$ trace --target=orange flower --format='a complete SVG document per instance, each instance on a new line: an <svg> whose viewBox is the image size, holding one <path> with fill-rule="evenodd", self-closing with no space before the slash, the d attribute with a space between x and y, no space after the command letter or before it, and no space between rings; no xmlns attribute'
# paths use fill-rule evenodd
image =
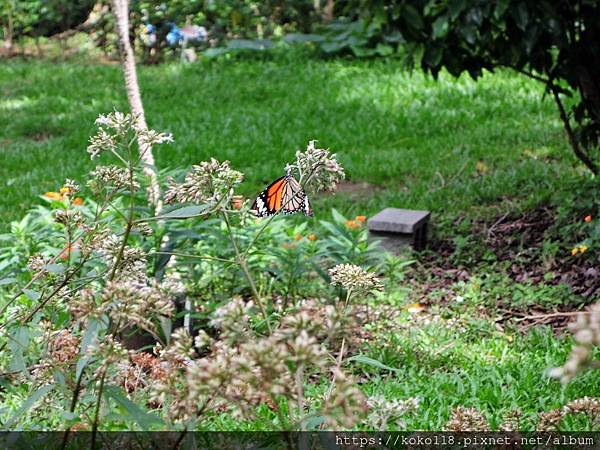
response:
<svg viewBox="0 0 600 450"><path fill-rule="evenodd" d="M366 216L362 215L359 215L355 217L355 220L359 222L364 223L366 220Z"/></svg>
<svg viewBox="0 0 600 450"><path fill-rule="evenodd" d="M307 239L311 241L315 241L317 240L317 236L315 234L311 234L307 236Z"/></svg>
<svg viewBox="0 0 600 450"><path fill-rule="evenodd" d="M354 220L347 220L345 223L346 227L350 229L356 229L361 227L361 223Z"/></svg>
<svg viewBox="0 0 600 450"><path fill-rule="evenodd" d="M50 199L53 200L62 201L63 199L62 195L58 192L46 192L44 195L45 197Z"/></svg>
<svg viewBox="0 0 600 450"><path fill-rule="evenodd" d="M281 244L281 248L282 247L285 249L294 249L296 246L296 244L292 242L293 243L289 243L285 242Z"/></svg>
<svg viewBox="0 0 600 450"><path fill-rule="evenodd" d="M300 241L302 239L302 235L300 234L296 234L294 238L295 241Z"/></svg>
<svg viewBox="0 0 600 450"><path fill-rule="evenodd" d="M78 197L74 199L72 203L77 206L83 205L84 201L84 199L80 197Z"/></svg>
<svg viewBox="0 0 600 450"><path fill-rule="evenodd" d="M63 250L60 254L59 256L61 260L66 260L70 258L73 247L71 246L69 246Z"/></svg>
<svg viewBox="0 0 600 450"><path fill-rule="evenodd" d="M584 219L584 222L588 223L592 221L592 217L591 215L587 215Z"/></svg>

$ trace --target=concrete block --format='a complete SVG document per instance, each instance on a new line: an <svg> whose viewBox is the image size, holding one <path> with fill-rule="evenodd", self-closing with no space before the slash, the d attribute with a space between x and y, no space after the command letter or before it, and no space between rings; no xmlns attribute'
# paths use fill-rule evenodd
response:
<svg viewBox="0 0 600 450"><path fill-rule="evenodd" d="M412 245L415 250L422 250L426 244L427 225L430 217L430 212L393 208L386 208L368 220L367 225L369 232L369 238L373 240L379 239L382 247L391 252L398 253L403 246Z"/></svg>

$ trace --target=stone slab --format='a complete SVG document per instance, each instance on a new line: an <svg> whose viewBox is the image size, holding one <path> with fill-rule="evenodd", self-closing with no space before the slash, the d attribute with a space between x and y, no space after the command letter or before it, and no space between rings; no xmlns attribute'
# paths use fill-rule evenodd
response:
<svg viewBox="0 0 600 450"><path fill-rule="evenodd" d="M370 231L376 231L396 233L404 233L409 234L413 233L426 224L430 216L430 212L426 211L411 210L396 208L386 208L368 220L367 226Z"/></svg>

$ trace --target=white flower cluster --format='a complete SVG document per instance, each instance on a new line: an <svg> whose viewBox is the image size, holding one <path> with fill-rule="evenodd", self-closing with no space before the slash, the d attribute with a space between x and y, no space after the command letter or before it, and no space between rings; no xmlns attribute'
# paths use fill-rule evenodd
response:
<svg viewBox="0 0 600 450"><path fill-rule="evenodd" d="M382 430L389 429L391 425L401 428L406 428L406 423L403 419L404 416L417 410L419 405L419 401L416 397L403 400L397 399L388 400L380 395L371 397L367 399L367 405L369 409L369 413L367 417L367 423L375 430Z"/></svg>
<svg viewBox="0 0 600 450"><path fill-rule="evenodd" d="M102 153L106 151L116 152L120 141L132 132L137 138L141 146L146 147L158 144L173 142L172 134L167 133L157 132L142 125L139 117L131 114L125 114L117 110L106 115L100 114L95 122L99 129L96 135L91 137L87 150L91 158L94 159Z"/></svg>
<svg viewBox="0 0 600 450"><path fill-rule="evenodd" d="M295 163L286 166L287 173L298 172L300 183L311 188L315 191L320 191L324 190L335 191L337 184L345 178L345 173L343 168L337 160L336 155L331 153L327 149L315 148L315 141L311 140L308 145L305 152L297 151Z"/></svg>
<svg viewBox="0 0 600 450"><path fill-rule="evenodd" d="M564 383L568 382L584 369L591 366L595 367L599 366L598 361L592 360L592 354L595 346L600 345L600 303L596 303L590 307L587 313L583 313L578 316L577 320L569 325L569 329L574 333L574 339L576 343L573 347L570 355L566 363L561 367L553 368L549 370L549 375L554 378L558 378Z"/></svg>
<svg viewBox="0 0 600 450"><path fill-rule="evenodd" d="M347 290L351 290L355 292L369 292L375 290L381 290L382 286L380 280L372 273L366 271L366 270L359 266L351 264L339 264L328 270L331 278L331 284L341 286Z"/></svg>
<svg viewBox="0 0 600 450"><path fill-rule="evenodd" d="M231 168L228 161L219 162L212 157L210 161L206 161L192 167L192 171L187 174L183 183L176 183L173 179L169 180L169 185L165 195L165 203L171 203L175 202L182 203L209 204L214 205L219 204L226 205L233 195L235 187L243 181L243 174Z"/></svg>

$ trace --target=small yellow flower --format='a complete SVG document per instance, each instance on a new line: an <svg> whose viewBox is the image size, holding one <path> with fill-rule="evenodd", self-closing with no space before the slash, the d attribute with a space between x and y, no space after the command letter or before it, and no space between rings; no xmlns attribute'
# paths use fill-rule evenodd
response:
<svg viewBox="0 0 600 450"><path fill-rule="evenodd" d="M60 190L60 194L65 195L70 195L71 193L71 188L67 187L68 186L63 186Z"/></svg>
<svg viewBox="0 0 600 450"><path fill-rule="evenodd" d="M315 234L311 234L307 236L307 239L311 241L315 241L317 240L317 236Z"/></svg>
<svg viewBox="0 0 600 450"><path fill-rule="evenodd" d="M578 247L574 247L571 252L572 255L574 256L578 254L579 250L579 248Z"/></svg>
<svg viewBox="0 0 600 450"><path fill-rule="evenodd" d="M584 219L584 222L588 223L592 221L592 217L591 215L587 215Z"/></svg>
<svg viewBox="0 0 600 450"><path fill-rule="evenodd" d="M484 174L488 172L488 167L483 160L481 160L476 163L476 171L481 174Z"/></svg>
<svg viewBox="0 0 600 450"><path fill-rule="evenodd" d="M579 246L579 252L581 253L585 253L588 249L589 247L586 245L583 245Z"/></svg>
<svg viewBox="0 0 600 450"><path fill-rule="evenodd" d="M426 309L422 304L418 303L413 303L415 304L410 304L404 307L405 310L412 314L413 313L417 313L422 311Z"/></svg>
<svg viewBox="0 0 600 450"><path fill-rule="evenodd" d="M63 196L58 192L46 192L43 196L52 200L62 201L63 200Z"/></svg>

